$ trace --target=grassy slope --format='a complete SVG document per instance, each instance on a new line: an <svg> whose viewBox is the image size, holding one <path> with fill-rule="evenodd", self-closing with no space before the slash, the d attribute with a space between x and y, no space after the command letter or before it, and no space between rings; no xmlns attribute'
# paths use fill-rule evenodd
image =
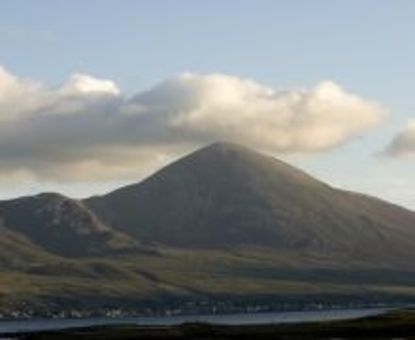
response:
<svg viewBox="0 0 415 340"><path fill-rule="evenodd" d="M403 273L401 278L396 272L391 274L386 267L384 270L368 268L361 264L362 271L356 271L356 266L345 263L340 273L338 265L332 264L332 271L329 262L310 257L309 263L302 263L301 270L297 270L294 264L297 260L292 256L282 257L280 252L276 253L259 249L228 252L222 251L190 251L165 249L161 256L145 255L129 257L66 260L61 258L49 259L46 264L29 266L25 269L25 273L8 270L0 274L0 304L6 305L26 301L34 303L43 300L70 299L101 298L105 301L127 301L131 299L144 299L169 295L186 297L192 295L236 296L240 295L253 296L274 295L284 297L307 295L309 297L334 294L343 295L375 295L379 294L407 296L415 297L415 276Z"/></svg>

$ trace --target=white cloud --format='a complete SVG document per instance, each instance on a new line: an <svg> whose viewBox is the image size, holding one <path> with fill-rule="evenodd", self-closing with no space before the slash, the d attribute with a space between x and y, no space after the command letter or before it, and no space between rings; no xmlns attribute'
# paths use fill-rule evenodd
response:
<svg viewBox="0 0 415 340"><path fill-rule="evenodd" d="M411 119L407 124L404 129L395 136L385 150L383 154L388 156L397 157L415 157L415 119Z"/></svg>
<svg viewBox="0 0 415 340"><path fill-rule="evenodd" d="M114 95L116 96L120 94L120 90L118 88L115 83L109 80L102 79L98 79L85 74L75 73L77 74L72 75L70 79L64 84L59 93L66 95L77 95L81 93L86 94L103 94Z"/></svg>
<svg viewBox="0 0 415 340"><path fill-rule="evenodd" d="M23 113L28 111L32 112L38 109L44 94L41 85L32 81L18 78L10 73L0 65L0 121L10 119L16 119Z"/></svg>
<svg viewBox="0 0 415 340"><path fill-rule="evenodd" d="M196 146L219 140L230 140L275 153L313 153L331 149L367 132L378 124L385 115L385 109L378 104L350 93L331 81L323 81L311 89L277 90L246 79L220 74L202 75L187 73L170 78L150 89L126 99L114 82L82 74L75 74L59 88L53 89L34 82L20 79L0 67L0 171L25 171L41 178L60 178L73 179L134 177L138 172L164 162Z"/></svg>
<svg viewBox="0 0 415 340"><path fill-rule="evenodd" d="M209 76L185 75L175 80L177 88L187 89L187 92L195 91L192 97L194 102L186 101L180 103L179 107L189 104L186 110L179 110L170 120L172 126L190 134L206 135L210 139L221 139L242 140L250 144L276 152L316 152L326 150L337 146L360 134L364 133L379 123L385 111L378 104L362 99L355 95L346 92L334 82L324 81L309 90L278 91L246 80L218 74ZM174 100L166 103L172 107L176 106ZM156 87L153 91L158 92Z"/></svg>

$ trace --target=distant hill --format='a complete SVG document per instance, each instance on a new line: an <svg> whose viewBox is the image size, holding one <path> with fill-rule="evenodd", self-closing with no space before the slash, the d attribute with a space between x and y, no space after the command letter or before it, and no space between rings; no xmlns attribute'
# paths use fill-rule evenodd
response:
<svg viewBox="0 0 415 340"><path fill-rule="evenodd" d="M0 307L30 301L34 305L45 303L70 303L95 306L110 301L131 303L148 299L197 298L224 299L235 297L240 301L269 296L281 299L321 299L337 297L365 297L381 300L393 297L415 300L415 212L369 196L337 189L284 162L242 146L229 143L215 143L192 153L162 169L140 183L121 188L107 195L78 200L51 193L0 202Z"/></svg>
<svg viewBox="0 0 415 340"><path fill-rule="evenodd" d="M106 226L94 213L87 209L81 201L73 200L58 194L46 193L31 197L26 197L0 202L0 220L2 226L23 235L35 245L53 253L65 256L76 256L95 255L113 251L118 248L134 246L135 241L131 238Z"/></svg>

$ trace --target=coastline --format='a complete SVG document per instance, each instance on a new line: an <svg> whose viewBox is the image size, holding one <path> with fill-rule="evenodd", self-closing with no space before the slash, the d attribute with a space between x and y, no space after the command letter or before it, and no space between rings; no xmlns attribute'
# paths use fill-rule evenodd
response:
<svg viewBox="0 0 415 340"><path fill-rule="evenodd" d="M119 339L137 339L141 340L150 339L200 340L215 339L227 340L232 339L330 339L334 337L346 339L350 338L367 339L390 339L394 338L407 339L415 339L415 309L404 309L393 311L380 315L350 320L317 322L308 322L295 324L261 325L242 325L236 326L207 324L203 323L190 323L173 326L139 326L123 325L101 326L71 329L56 331L34 332L15 334L0 334L0 338L24 340L64 340L77 338L78 340Z"/></svg>

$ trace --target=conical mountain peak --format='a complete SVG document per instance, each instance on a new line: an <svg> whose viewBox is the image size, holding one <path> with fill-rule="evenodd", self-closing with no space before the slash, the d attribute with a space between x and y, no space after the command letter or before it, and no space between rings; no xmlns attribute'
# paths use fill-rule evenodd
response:
<svg viewBox="0 0 415 340"><path fill-rule="evenodd" d="M301 215L296 216L295 211L301 209L319 210L314 200L320 196L324 198L334 190L300 170L271 156L265 155L240 145L226 142L218 142L197 150L167 166L140 183L119 189L105 196L92 198L86 202L95 212L111 225L118 226L142 239L174 245L204 247L242 244L246 243L272 245L283 243L288 239L287 244L298 242L308 237L296 227L291 227L288 219L299 220L294 223L299 226Z"/></svg>
<svg viewBox="0 0 415 340"><path fill-rule="evenodd" d="M315 252L352 252L374 258L382 254L382 242L388 242L388 247L397 252L410 251L411 247L402 245L411 237L415 236L415 214L381 201L336 189L314 178L301 170L273 157L234 143L220 142L206 146L172 163L140 183L119 189L110 194L85 201L87 205L108 224L145 241L181 247L200 248L218 248L239 247L245 245L263 246L293 251L308 250ZM378 235L387 235L380 239Z"/></svg>
<svg viewBox="0 0 415 340"><path fill-rule="evenodd" d="M246 146L241 144L228 141L219 141L210 144L198 150L201 151L205 151L222 153L229 152L238 152L242 153L247 152L254 152L254 150Z"/></svg>
<svg viewBox="0 0 415 340"><path fill-rule="evenodd" d="M216 142L199 149L161 170L158 174L162 174L178 167L180 172L184 168L191 168L194 172L207 173L220 177L227 176L234 179L234 176L246 176L246 178L240 178L240 180L245 181L252 179L258 181L262 178L267 178L297 185L327 187L329 186L311 176L299 169L273 156L264 154L244 145L231 142Z"/></svg>

